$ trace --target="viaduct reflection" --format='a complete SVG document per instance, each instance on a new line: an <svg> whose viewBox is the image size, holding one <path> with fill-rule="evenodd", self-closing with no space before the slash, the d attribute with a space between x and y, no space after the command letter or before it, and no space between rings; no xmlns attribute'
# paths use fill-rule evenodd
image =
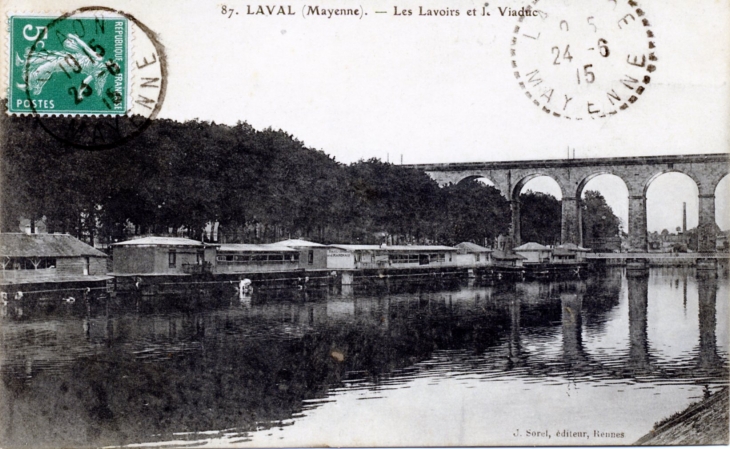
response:
<svg viewBox="0 0 730 449"><path fill-rule="evenodd" d="M697 278L698 283L699 317L699 339L698 366L703 369L715 369L723 365L723 361L717 352L716 335L717 320L716 315L716 306L718 286L718 281L715 273L705 272L699 272Z"/></svg>
<svg viewBox="0 0 730 449"><path fill-rule="evenodd" d="M525 365L527 361L527 353L523 352L521 341L521 330L520 326L521 310L521 301L519 297L512 297L509 301L510 331L508 341L508 364L507 369L513 369L513 368Z"/></svg>
<svg viewBox="0 0 730 449"><path fill-rule="evenodd" d="M619 304L621 278L608 278L596 283L586 282L559 282L541 285L539 289L530 292L532 297L544 296L559 298L562 345L561 359L566 368L577 374L599 374L611 377L621 377L653 374L667 376L692 377L697 367L709 374L724 372L726 360L718 353L716 340L717 322L716 304L717 300L718 280L714 272L700 272L696 276L698 295L698 324L699 332L698 347L693 360L681 362L679 367L671 368L669 373L652 358L648 334L649 274L645 272L626 277L628 300L628 355L624 364L611 363L608 367L603 361L588 354L584 347L583 336L586 317L600 323L603 314ZM509 302L510 328L507 349L511 368L527 365L530 361L530 353L524 349L522 333L523 329L524 298L514 297ZM682 301L685 311L687 306L687 273L683 272L682 277ZM678 278L675 286L680 287Z"/></svg>
<svg viewBox="0 0 730 449"><path fill-rule="evenodd" d="M627 277L628 289L629 323L629 364L632 370L639 372L649 371L651 367L649 352L648 335L648 318L647 314L648 302L649 276L647 272Z"/></svg>

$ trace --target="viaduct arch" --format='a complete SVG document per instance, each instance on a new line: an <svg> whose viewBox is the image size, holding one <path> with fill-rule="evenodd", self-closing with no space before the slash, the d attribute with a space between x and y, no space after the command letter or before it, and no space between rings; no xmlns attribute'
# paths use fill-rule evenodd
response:
<svg viewBox="0 0 730 449"><path fill-rule="evenodd" d="M562 243L582 244L582 236L580 210L580 200L583 188L590 179L602 174L612 174L623 180L629 192L629 218L628 229L630 250L634 252L647 252L647 228L646 195L648 187L655 178L667 172L680 172L690 177L697 185L699 193L699 239L701 252L715 252L715 189L722 178L729 173L730 153L713 154L573 159L427 164L415 164L408 167L423 170L442 186L459 182L467 178L484 177L492 181L495 187L509 200L512 213L511 235L516 245L520 245L520 209L519 194L522 186L528 180L541 175L549 176L557 182L563 194L562 203L561 238Z"/></svg>

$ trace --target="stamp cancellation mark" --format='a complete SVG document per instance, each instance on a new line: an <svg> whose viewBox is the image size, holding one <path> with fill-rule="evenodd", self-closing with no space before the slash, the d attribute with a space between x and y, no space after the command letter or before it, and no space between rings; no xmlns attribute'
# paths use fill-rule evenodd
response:
<svg viewBox="0 0 730 449"><path fill-rule="evenodd" d="M626 109L637 101L650 83L652 74L656 69L656 61L654 35L644 11L632 0L589 1L563 2L551 0L533 0L530 8L535 12L530 16L520 16L514 30L510 49L512 69L519 85L531 101L545 112L556 117L579 120L608 117Z"/></svg>

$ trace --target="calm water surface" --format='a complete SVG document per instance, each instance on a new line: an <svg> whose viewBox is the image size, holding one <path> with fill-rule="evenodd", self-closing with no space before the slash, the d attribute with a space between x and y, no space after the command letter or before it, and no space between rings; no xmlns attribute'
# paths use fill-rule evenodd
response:
<svg viewBox="0 0 730 449"><path fill-rule="evenodd" d="M508 283L492 286L462 283L451 285L382 285L370 290L257 292L242 301L232 292L219 295L194 294L176 298L78 298L72 305L55 298L28 298L0 309L0 446L8 447L139 445L234 447L284 445L432 445L631 444L651 429L652 425L727 383L729 277L699 275L689 269L660 269L642 277L628 277L620 269L578 281Z"/></svg>

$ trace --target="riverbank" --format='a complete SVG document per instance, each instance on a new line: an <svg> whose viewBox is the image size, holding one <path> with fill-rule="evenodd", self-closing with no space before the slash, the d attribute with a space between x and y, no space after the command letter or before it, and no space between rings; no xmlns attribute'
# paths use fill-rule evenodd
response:
<svg viewBox="0 0 730 449"><path fill-rule="evenodd" d="M726 387L700 402L693 404L685 410L657 426L649 433L637 441L635 445L661 446L666 445L709 445L718 444L727 445L729 441L729 418L728 414L730 406L728 387Z"/></svg>

